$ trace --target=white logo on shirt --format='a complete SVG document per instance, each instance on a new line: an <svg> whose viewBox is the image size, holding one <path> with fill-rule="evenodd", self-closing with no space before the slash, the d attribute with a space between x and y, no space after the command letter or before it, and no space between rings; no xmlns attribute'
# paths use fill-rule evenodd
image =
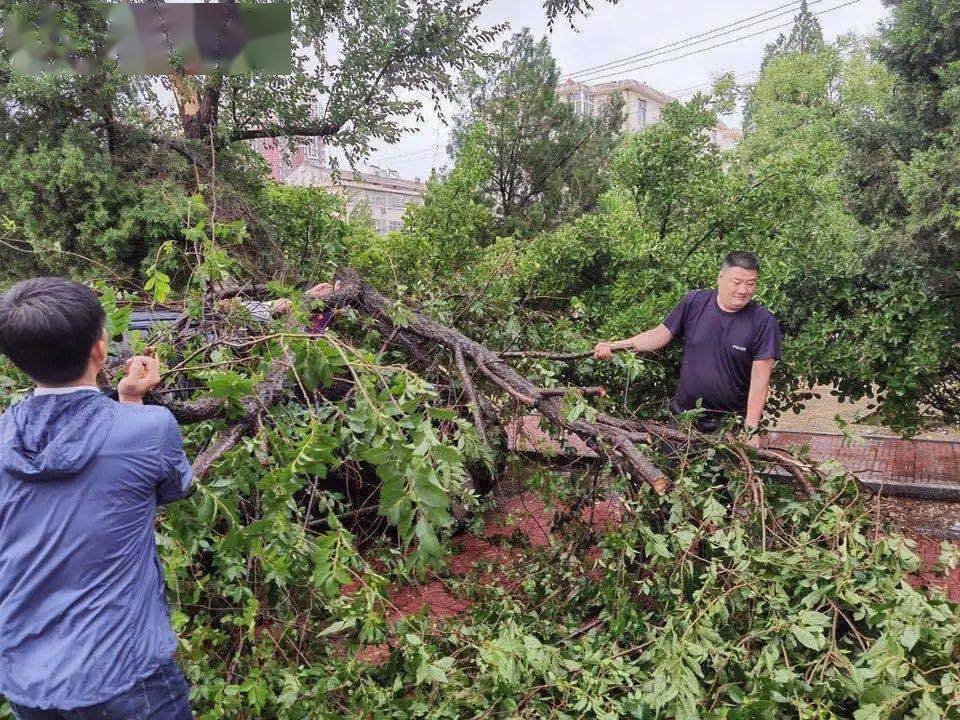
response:
<svg viewBox="0 0 960 720"><path fill-rule="evenodd" d="M739 351L746 352L746 348L742 346L737 345L733 345L732 348Z"/></svg>

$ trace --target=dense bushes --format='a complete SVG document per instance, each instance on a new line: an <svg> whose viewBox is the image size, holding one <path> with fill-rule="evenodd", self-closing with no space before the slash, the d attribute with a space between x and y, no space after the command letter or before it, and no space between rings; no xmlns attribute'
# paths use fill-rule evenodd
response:
<svg viewBox="0 0 960 720"><path fill-rule="evenodd" d="M70 141L69 136L57 143L27 150L19 150L4 159L0 171L0 213L6 220L3 236L2 256L5 260L0 276L12 280L33 274L69 274L77 276L103 276L112 272L127 275L135 273L163 242L179 234L180 213L186 202L185 194L176 182L152 175L147 168L131 175L113 163L110 157Z"/></svg>

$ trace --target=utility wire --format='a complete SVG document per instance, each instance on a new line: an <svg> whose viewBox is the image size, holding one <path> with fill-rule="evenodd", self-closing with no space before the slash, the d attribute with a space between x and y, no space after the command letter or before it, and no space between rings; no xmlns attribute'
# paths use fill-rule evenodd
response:
<svg viewBox="0 0 960 720"><path fill-rule="evenodd" d="M621 69L610 74L592 78L589 83L594 83L622 75L626 73L659 65L692 56L714 49L780 29L794 25L793 21L769 28L697 50L654 62ZM850 0L850 1L813 14L818 17L837 10L862 2L862 0Z"/></svg>
<svg viewBox="0 0 960 720"><path fill-rule="evenodd" d="M695 55L769 32L794 25L794 20L786 23L768 28L743 36L737 37L727 41L655 62L619 69L614 73L595 78L590 82L595 82L614 75L663 64ZM703 41L715 39L738 32L751 26L741 23L765 15L771 15L760 22L765 22L775 17L793 12L796 8L772 16L771 13L784 7L796 5L797 1L773 8L764 12L697 35L692 36L644 53L632 57L654 57L658 54L670 54L657 52L651 55L656 51L686 43L690 40L738 25L735 29ZM428 147L373 159L375 164L390 160L395 165L403 165L421 161L435 154L437 149L442 147L445 143L437 143ZM850 0L812 15L819 17L826 14L858 3L863 0ZM672 91L668 95L675 96L710 85L712 81L703 83ZM617 65L630 60L628 58L592 67L601 68ZM739 77L757 73L754 69L734 76ZM826 0L813 0L808 6L822 2Z"/></svg>
<svg viewBox="0 0 960 720"><path fill-rule="evenodd" d="M696 45L730 35L752 26L766 22L780 16L793 13L800 8L799 0L795 0L784 5L777 6L759 14L747 17L719 27L686 37L676 41L635 54L578 70L565 74L563 78L585 75L590 75L616 66L665 54L678 50L681 46L685 49L691 45ZM743 24L762 16L768 16L747 25ZM772 15L770 14L789 6L787 10ZM817 4L826 0L814 0L810 4Z"/></svg>

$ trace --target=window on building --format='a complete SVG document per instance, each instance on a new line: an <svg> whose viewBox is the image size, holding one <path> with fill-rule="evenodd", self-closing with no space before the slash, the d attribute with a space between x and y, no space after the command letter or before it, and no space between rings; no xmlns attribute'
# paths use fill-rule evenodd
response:
<svg viewBox="0 0 960 720"><path fill-rule="evenodd" d="M637 99L637 111L638 123L642 125L646 124L647 120L647 101L643 99Z"/></svg>
<svg viewBox="0 0 960 720"><path fill-rule="evenodd" d="M372 208L385 208L387 205L387 194L385 193L371 190L367 192L368 200Z"/></svg>
<svg viewBox="0 0 960 720"><path fill-rule="evenodd" d="M399 231L402 227L402 222L394 221L389 221L389 231Z"/></svg>
<svg viewBox="0 0 960 720"><path fill-rule="evenodd" d="M572 94L571 97L575 113L582 115L592 115L593 111L593 101L591 96L585 91L579 91L579 92Z"/></svg>

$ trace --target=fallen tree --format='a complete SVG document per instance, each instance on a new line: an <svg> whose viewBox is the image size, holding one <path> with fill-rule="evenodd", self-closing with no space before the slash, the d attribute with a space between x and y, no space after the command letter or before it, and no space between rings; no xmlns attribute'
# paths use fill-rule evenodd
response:
<svg viewBox="0 0 960 720"><path fill-rule="evenodd" d="M264 288L220 289L187 299L180 319L130 343L115 360L152 344L165 363L164 380L149 400L173 411L196 458L197 493L167 508L157 524L183 664L196 690L194 702L204 718L431 717L816 717L953 717L960 706L960 623L955 608L938 592L914 589L906 580L921 567L907 540L884 534L881 520L841 468L822 472L780 450L749 450L732 437L707 437L640 418L619 418L591 407L605 392L600 387L543 387L518 372L511 363L546 351L497 352L375 290L353 271L342 269L322 309L339 313L333 328L316 333L314 300L293 297L290 314L267 325L253 321L243 307L218 304L229 295L263 298ZM547 545L535 547L505 519L485 535L476 520L459 523L478 534L451 538L458 509L479 509L472 464L498 480L506 426L517 417L533 414L552 427L559 443L577 437L597 454L586 473L533 472L538 503L552 514ZM459 612L452 623L410 605L408 597L431 594ZM797 487L759 480L756 463L779 466ZM474 548L474 560L442 561L456 547ZM122 307L108 307L113 328L122 326ZM679 461L664 464L663 443L671 443ZM958 561L945 545L940 565L954 567ZM603 508L613 523L590 522Z"/></svg>
<svg viewBox="0 0 960 720"><path fill-rule="evenodd" d="M663 440L676 443L704 442L703 437L658 423L618 418L605 413L592 412L589 417L569 418L564 407L565 397L603 395L603 387L539 387L511 367L507 359L535 355L574 360L583 354L518 353L512 352L499 353L413 310L398 314L397 307L350 268L343 268L334 275L336 289L325 298L325 306L336 309L349 307L374 320L389 343L406 350L412 363L422 362L428 345L441 347L452 361L462 391L467 395L469 415L484 442L488 444L484 409L501 427L511 418L507 411L496 417L490 398L494 393L508 397L521 407L545 418L556 430L577 436L602 458L631 478L636 485L647 484L659 495L669 491L670 482L642 448ZM195 475L202 480L216 462L245 436L256 431L263 413L279 401L293 360L288 353L272 360L266 378L254 386L251 394L242 400L242 412L206 446L194 463ZM226 411L226 402L209 398L186 401L166 401L156 395L149 401L167 406L181 423L188 424L221 417ZM755 451L758 460L771 463L788 472L808 495L815 491L811 479L817 471L782 450L764 449ZM262 294L264 286L247 286L218 292L217 299ZM743 449L734 452L753 477L751 462ZM478 380L484 382L482 391L477 388Z"/></svg>

